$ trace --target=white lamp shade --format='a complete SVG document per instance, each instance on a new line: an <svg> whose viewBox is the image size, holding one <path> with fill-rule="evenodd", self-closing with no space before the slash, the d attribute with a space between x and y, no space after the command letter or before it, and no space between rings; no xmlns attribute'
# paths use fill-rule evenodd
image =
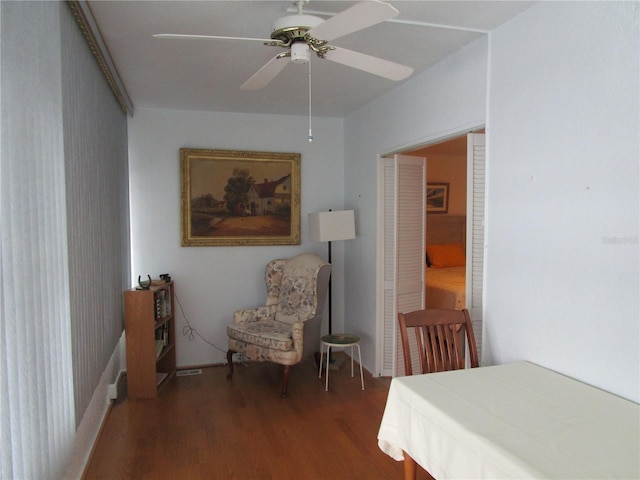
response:
<svg viewBox="0 0 640 480"><path fill-rule="evenodd" d="M353 210L348 210L344 211L332 211L312 213L308 215L310 240L319 241L321 242L354 239L355 237L355 223Z"/></svg>

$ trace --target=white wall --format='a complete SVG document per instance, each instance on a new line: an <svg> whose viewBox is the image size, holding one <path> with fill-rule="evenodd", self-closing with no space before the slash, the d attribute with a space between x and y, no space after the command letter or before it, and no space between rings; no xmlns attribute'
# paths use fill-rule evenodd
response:
<svg viewBox="0 0 640 480"><path fill-rule="evenodd" d="M488 112L488 202L485 322L485 359L496 364L525 358L636 401L640 398L639 229L639 109L638 2L545 2L530 9L492 34L490 102Z"/></svg>
<svg viewBox="0 0 640 480"><path fill-rule="evenodd" d="M346 328L362 335L365 367L374 367L376 300L376 156L450 134L466 125L481 126L488 111L487 257L485 283L485 363L499 363L524 359L536 362L618 394L639 401L640 353L638 222L639 213L638 6L637 2L540 2L492 34L490 59L481 40L345 119L345 205L359 213L359 237L347 245L347 283L349 291L345 307ZM485 90L487 77L491 85L485 105Z"/></svg>
<svg viewBox="0 0 640 480"><path fill-rule="evenodd" d="M485 38L477 41L381 98L356 112L345 120L345 207L356 210L357 238L346 243L346 285L349 291L345 301L345 318L347 330L360 336L362 340L363 363L371 372L375 370L376 339L377 213L378 155L398 151L457 133L463 133L484 124L486 84L487 42Z"/></svg>
<svg viewBox="0 0 640 480"><path fill-rule="evenodd" d="M224 362L227 346L226 325L230 323L234 310L263 305L266 295L264 280L264 267L272 259L290 257L302 252L314 252L326 259L327 244L308 241L307 216L311 212L342 208L344 187L343 174L343 120L313 118L314 142L308 143L308 119L299 117L163 110L137 110L129 125L132 259L132 275L136 281L138 275L156 277L162 273L170 273L176 284L176 294L192 327L208 341L216 345L220 351L197 336L192 341L181 333L186 325L184 315L179 310L177 318L177 366L205 365ZM203 148L301 153L301 246L208 247L180 247L180 185L179 148ZM333 320L338 327L342 325L343 297L343 246L337 241L331 249L335 272L333 283Z"/></svg>

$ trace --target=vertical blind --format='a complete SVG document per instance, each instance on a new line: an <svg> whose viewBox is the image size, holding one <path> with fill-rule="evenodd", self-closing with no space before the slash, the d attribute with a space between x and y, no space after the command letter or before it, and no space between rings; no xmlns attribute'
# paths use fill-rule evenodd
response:
<svg viewBox="0 0 640 480"><path fill-rule="evenodd" d="M76 427L80 421L93 396L97 384L123 331L123 290L130 286L128 229L129 225L128 193L127 132L126 115L112 93L69 9L63 8L61 20L62 39L63 103L67 224L69 263L70 305Z"/></svg>
<svg viewBox="0 0 640 480"><path fill-rule="evenodd" d="M0 303L0 478L62 478L74 453L77 429L122 332L122 291L129 282L127 143L126 119L83 38L67 5L60 2L0 2L1 103L0 208L1 212L0 277L2 284Z"/></svg>
<svg viewBox="0 0 640 480"><path fill-rule="evenodd" d="M72 452L75 433L71 353L64 162L61 110L61 79L59 21L59 6L52 2L0 2L2 77L1 90L2 124L0 162L2 235L1 239L2 317L0 336L0 379L2 405L0 416L2 454L0 472L2 478L60 478Z"/></svg>

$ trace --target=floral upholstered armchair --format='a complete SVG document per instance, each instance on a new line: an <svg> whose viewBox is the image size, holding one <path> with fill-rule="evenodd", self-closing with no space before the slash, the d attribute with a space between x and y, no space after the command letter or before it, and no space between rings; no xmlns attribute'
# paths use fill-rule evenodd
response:
<svg viewBox="0 0 640 480"><path fill-rule="evenodd" d="M331 268L330 264L313 254L302 254L293 258L273 260L266 267L265 278L267 289L267 298L264 306L234 312L233 324L227 326L228 342L227 360L230 368L227 378L231 379L233 375L233 353L240 353L249 361L268 361L283 365L283 375L281 397L287 397L288 380L291 367L316 351L320 343L320 328Z"/></svg>

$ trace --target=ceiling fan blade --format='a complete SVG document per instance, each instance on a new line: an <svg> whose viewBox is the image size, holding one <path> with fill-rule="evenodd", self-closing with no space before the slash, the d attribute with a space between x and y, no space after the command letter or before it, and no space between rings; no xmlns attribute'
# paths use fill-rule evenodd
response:
<svg viewBox="0 0 640 480"><path fill-rule="evenodd" d="M268 83L272 81L289 62L289 52L278 54L261 68L241 86L241 90L256 90L264 88Z"/></svg>
<svg viewBox="0 0 640 480"><path fill-rule="evenodd" d="M382 22L388 20L397 16L399 12L390 4L376 0L371 0L358 3L309 30L308 35L319 40L323 40L330 41L348 34Z"/></svg>
<svg viewBox="0 0 640 480"><path fill-rule="evenodd" d="M413 73L413 68L365 54L341 48L335 47L324 55L325 59L348 66L395 81L403 80Z"/></svg>
<svg viewBox="0 0 640 480"><path fill-rule="evenodd" d="M154 34L153 37L158 38L183 39L204 39L227 40L258 41L256 42L267 43L271 45L284 45L284 42L279 40L269 39L254 38L248 37L235 37L221 36L207 35L185 34Z"/></svg>

